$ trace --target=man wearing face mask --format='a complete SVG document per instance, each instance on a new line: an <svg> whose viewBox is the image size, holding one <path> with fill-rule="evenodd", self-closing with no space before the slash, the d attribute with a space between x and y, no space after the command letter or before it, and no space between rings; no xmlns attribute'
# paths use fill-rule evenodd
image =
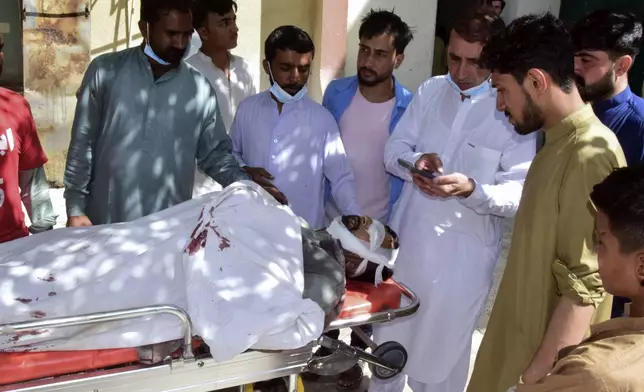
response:
<svg viewBox="0 0 644 392"><path fill-rule="evenodd" d="M232 143L225 130L214 90L203 75L183 61L193 29L190 3L183 0L142 0L139 27L145 39L142 46L100 56L91 62L80 87L65 175L68 226L83 226L130 221L191 199L196 163L205 173L224 186L248 178L231 153ZM260 184L279 199L280 194L267 180Z"/></svg>
<svg viewBox="0 0 644 392"><path fill-rule="evenodd" d="M233 153L244 168L255 181L272 181L285 195L292 210L307 221L312 229L324 228L325 221L324 198L324 180L328 179L331 185L331 195L343 215L361 215L356 199L354 179L335 120L329 111L306 96L307 90L306 86L314 54L314 43L306 32L295 26L281 26L273 31L265 42L263 67L272 85L270 89L246 99L239 106L230 133L233 143Z"/></svg>
<svg viewBox="0 0 644 392"><path fill-rule="evenodd" d="M404 345L410 355L405 370L410 388L416 392L451 392L463 390L467 380L473 332L493 281L493 273L499 250L504 218L513 217L518 208L526 173L535 154L536 142L534 136L522 136L515 133L505 118L494 110L496 93L490 86L490 70L478 67L478 59L482 49L493 32L503 28L503 22L485 9L468 11L457 20L451 31L447 51L448 75L434 77L422 84L385 147L385 164L388 171L405 180L402 194L393 211L390 225L400 236L400 249L394 269L395 276L418 294L422 305L415 317L374 328L374 335L378 343L397 341ZM372 379L369 391L402 392L405 384L403 375L386 381ZM433 179L414 174L399 163L399 159L407 161L428 175L436 175Z"/></svg>
<svg viewBox="0 0 644 392"><path fill-rule="evenodd" d="M571 32L575 49L575 74L582 98L587 102L591 102L595 113L603 123L615 133L625 154L628 166L637 165L644 161L644 99L633 94L628 84L628 74L642 45L642 24L633 14L599 10L588 15L576 23ZM618 297L614 299L612 317L618 317L624 314L624 304L629 300Z"/></svg>

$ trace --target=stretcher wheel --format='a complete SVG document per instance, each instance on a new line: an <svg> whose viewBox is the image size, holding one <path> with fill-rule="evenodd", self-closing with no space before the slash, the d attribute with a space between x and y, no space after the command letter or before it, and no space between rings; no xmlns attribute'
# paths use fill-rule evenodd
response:
<svg viewBox="0 0 644 392"><path fill-rule="evenodd" d="M400 370L393 372L373 364L368 364L372 373L376 378L384 380L389 379L401 373L408 359L408 355L406 349L401 344L391 341L378 346L371 354L387 362L392 365L398 366Z"/></svg>

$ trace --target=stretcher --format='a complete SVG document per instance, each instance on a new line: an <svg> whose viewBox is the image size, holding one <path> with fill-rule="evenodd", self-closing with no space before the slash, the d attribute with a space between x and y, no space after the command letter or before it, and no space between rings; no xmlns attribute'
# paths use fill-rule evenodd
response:
<svg viewBox="0 0 644 392"><path fill-rule="evenodd" d="M187 313L178 307L166 305L24 322L0 325L0 338L38 333L44 329L94 324L141 317L164 313L174 315L182 321L184 335L180 348L160 361L149 364L143 359L141 348L58 352L54 351L38 352L0 353L0 391L154 391L211 391L237 387L242 391L252 390L252 383L287 377L289 392L303 392L302 380L296 375L305 372L326 375L338 374L351 368L360 360L368 363L374 376L385 379L399 374L406 364L407 353L399 343L389 342L377 346L357 326L387 322L414 314L419 306L419 300L415 294L401 283L390 280L376 287L362 282L347 282L347 291L340 316L330 324L329 329L352 328L372 349L371 354L352 347L338 340L324 336L304 347L295 350L267 352L250 350L228 361L216 363L193 334L191 322ZM316 345L332 349L332 354L324 357L314 356L313 351Z"/></svg>

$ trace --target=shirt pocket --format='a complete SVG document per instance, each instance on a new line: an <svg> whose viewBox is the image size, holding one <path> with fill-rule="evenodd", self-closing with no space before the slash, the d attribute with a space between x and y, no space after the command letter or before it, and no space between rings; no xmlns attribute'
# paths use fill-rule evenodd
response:
<svg viewBox="0 0 644 392"><path fill-rule="evenodd" d="M466 142L459 155L459 166L462 173L482 184L495 184L495 176L500 166L502 151L494 149L470 142Z"/></svg>

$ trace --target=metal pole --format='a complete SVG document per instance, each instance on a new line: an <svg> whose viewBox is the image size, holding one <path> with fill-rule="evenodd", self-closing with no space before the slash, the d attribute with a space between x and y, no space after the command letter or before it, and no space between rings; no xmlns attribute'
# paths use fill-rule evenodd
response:
<svg viewBox="0 0 644 392"><path fill-rule="evenodd" d="M184 341L183 356L186 361L194 360L194 356L192 348L192 324L189 315L182 309L173 305L162 305L158 306L154 306L88 314L84 315L45 319L0 325L0 335L13 334L25 331L50 328L61 328L95 324L132 319L153 315L162 314L170 314L180 319L183 327Z"/></svg>

